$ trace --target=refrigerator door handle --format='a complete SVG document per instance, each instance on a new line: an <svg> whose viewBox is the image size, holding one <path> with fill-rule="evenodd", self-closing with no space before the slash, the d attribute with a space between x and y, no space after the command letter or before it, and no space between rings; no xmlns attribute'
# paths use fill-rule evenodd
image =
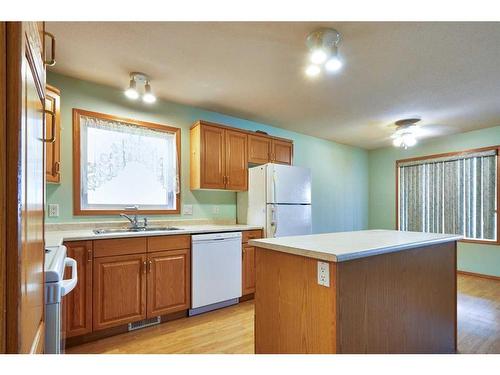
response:
<svg viewBox="0 0 500 375"><path fill-rule="evenodd" d="M273 170L273 179L272 177L273 185L273 201L275 204L279 202L277 202L276 193L276 172L277 171Z"/></svg>
<svg viewBox="0 0 500 375"><path fill-rule="evenodd" d="M278 223L276 213L276 205L272 205L271 211L272 215L271 220L271 225L274 229L273 237L275 237L275 236L277 232L278 227Z"/></svg>

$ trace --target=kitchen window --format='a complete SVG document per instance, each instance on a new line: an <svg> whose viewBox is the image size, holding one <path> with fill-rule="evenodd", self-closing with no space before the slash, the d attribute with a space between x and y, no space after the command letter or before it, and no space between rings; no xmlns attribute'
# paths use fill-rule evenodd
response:
<svg viewBox="0 0 500 375"><path fill-rule="evenodd" d="M439 233L460 234L467 240L477 242L496 243L498 238L497 197L498 173L497 175L498 151L497 147L492 147L465 152L435 155L427 157L402 160L397 161L397 218L399 230Z"/></svg>
<svg viewBox="0 0 500 375"><path fill-rule="evenodd" d="M180 190L179 186L180 162L180 129L167 126L122 118L78 109L73 109L74 150L74 215L95 215L116 214L126 211L126 207L138 206L138 213L159 214L179 213Z"/></svg>

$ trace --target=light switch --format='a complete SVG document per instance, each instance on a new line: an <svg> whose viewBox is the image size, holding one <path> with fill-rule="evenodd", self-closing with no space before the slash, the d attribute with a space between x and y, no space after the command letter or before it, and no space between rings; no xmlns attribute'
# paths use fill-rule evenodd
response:
<svg viewBox="0 0 500 375"><path fill-rule="evenodd" d="M186 215L193 215L193 205L189 204L185 204L184 206L183 204L183 214Z"/></svg>
<svg viewBox="0 0 500 375"><path fill-rule="evenodd" d="M59 215L59 204L48 204L48 216L51 217L58 217Z"/></svg>
<svg viewBox="0 0 500 375"><path fill-rule="evenodd" d="M217 214L216 215L220 213L220 209L219 206L213 206L213 214Z"/></svg>
<svg viewBox="0 0 500 375"><path fill-rule="evenodd" d="M328 287L330 286L329 267L329 263L325 262L318 261L317 266L317 274L318 284L323 286Z"/></svg>

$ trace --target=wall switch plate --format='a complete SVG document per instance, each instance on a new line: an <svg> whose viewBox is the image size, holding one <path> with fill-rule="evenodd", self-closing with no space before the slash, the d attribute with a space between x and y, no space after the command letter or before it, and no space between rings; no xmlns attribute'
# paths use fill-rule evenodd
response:
<svg viewBox="0 0 500 375"><path fill-rule="evenodd" d="M220 213L220 209L219 206L213 206L213 214L218 214Z"/></svg>
<svg viewBox="0 0 500 375"><path fill-rule="evenodd" d="M325 262L318 261L317 266L317 274L318 284L323 286L328 287L330 286L329 267L329 263Z"/></svg>
<svg viewBox="0 0 500 375"><path fill-rule="evenodd" d="M51 217L58 217L59 215L59 204L48 204L48 216Z"/></svg>
<svg viewBox="0 0 500 375"><path fill-rule="evenodd" d="M183 204L183 214L186 215L193 215L193 205L189 204L185 204L184 206Z"/></svg>

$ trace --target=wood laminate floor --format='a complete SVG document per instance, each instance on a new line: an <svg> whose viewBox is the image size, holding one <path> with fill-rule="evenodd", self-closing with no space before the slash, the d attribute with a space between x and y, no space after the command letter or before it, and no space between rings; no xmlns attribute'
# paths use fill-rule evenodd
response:
<svg viewBox="0 0 500 375"><path fill-rule="evenodd" d="M67 349L68 354L91 353L120 354L171 353L254 353L253 339L254 331L254 308L253 301L248 301L237 305L198 316L176 320L152 327L107 338ZM460 353L500 353L500 281L469 276L460 275L458 279L458 348Z"/></svg>

